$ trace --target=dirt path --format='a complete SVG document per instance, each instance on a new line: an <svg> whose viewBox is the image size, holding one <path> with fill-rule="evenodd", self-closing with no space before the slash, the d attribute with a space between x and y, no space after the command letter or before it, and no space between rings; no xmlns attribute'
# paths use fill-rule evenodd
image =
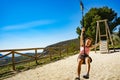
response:
<svg viewBox="0 0 120 80"><path fill-rule="evenodd" d="M53 63L48 64L41 67L35 68L37 69L33 69L23 72L22 72L10 78L4 79L7 80L74 80L74 79L76 76L77 62L77 58L78 54L64 59L62 60L57 61ZM93 61L91 64L91 66L90 79L86 79L89 80L120 80L120 52L113 53L109 54L103 54L91 52L90 55L92 57ZM82 65L81 78L81 80L86 80L82 78L82 75L85 74L86 70L86 65Z"/></svg>

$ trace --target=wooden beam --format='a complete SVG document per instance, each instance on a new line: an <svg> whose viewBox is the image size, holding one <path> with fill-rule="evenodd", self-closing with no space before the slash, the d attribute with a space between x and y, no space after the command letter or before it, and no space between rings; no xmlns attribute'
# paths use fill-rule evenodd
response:
<svg viewBox="0 0 120 80"><path fill-rule="evenodd" d="M4 52L15 51L24 51L29 50L42 49L46 49L44 48L27 48L23 49L10 49L4 50L0 50L0 52Z"/></svg>
<svg viewBox="0 0 120 80"><path fill-rule="evenodd" d="M0 56L0 58L2 58L11 54L13 53L10 53L12 52L8 53L2 56Z"/></svg>
<svg viewBox="0 0 120 80"><path fill-rule="evenodd" d="M28 57L33 58L34 58L36 57L24 54L18 52L14 52L17 54Z"/></svg>
<svg viewBox="0 0 120 80"><path fill-rule="evenodd" d="M98 22L106 22L108 20L106 19L102 20L95 21Z"/></svg>
<svg viewBox="0 0 120 80"><path fill-rule="evenodd" d="M14 51L10 52L12 53L12 62L13 70L17 70L15 68L15 61L14 57L15 59L15 55Z"/></svg>

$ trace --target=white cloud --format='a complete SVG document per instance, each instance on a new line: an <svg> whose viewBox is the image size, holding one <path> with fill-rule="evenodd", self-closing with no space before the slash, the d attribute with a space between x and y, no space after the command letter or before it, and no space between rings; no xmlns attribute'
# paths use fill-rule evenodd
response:
<svg viewBox="0 0 120 80"><path fill-rule="evenodd" d="M22 29L33 28L33 27L45 25L54 23L56 21L50 20L40 20L38 21L34 21L26 23L14 25L5 26L1 29L6 30L15 30Z"/></svg>

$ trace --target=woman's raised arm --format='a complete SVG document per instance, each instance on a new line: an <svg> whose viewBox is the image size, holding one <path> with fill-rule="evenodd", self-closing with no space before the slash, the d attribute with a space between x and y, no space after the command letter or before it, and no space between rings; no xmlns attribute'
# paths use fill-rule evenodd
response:
<svg viewBox="0 0 120 80"><path fill-rule="evenodd" d="M83 41L83 33L85 32L85 28L82 28L80 38L80 46L83 46L84 42Z"/></svg>

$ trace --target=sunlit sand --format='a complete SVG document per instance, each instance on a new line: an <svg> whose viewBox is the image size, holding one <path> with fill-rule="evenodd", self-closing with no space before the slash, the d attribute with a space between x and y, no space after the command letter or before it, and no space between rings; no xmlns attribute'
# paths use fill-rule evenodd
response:
<svg viewBox="0 0 120 80"><path fill-rule="evenodd" d="M4 79L7 80L74 80L74 79L76 76L77 62L77 58L78 54L55 62L45 65L41 67L37 67L36 69L33 69L19 73L16 75L10 78ZM97 53L91 51L90 54L91 58L92 56L93 62L91 64L90 78L87 80L120 80L120 52L118 52L107 54L100 54L99 52ZM86 72L86 65L82 65L81 78L81 80L86 80L82 78L82 74L83 76Z"/></svg>

